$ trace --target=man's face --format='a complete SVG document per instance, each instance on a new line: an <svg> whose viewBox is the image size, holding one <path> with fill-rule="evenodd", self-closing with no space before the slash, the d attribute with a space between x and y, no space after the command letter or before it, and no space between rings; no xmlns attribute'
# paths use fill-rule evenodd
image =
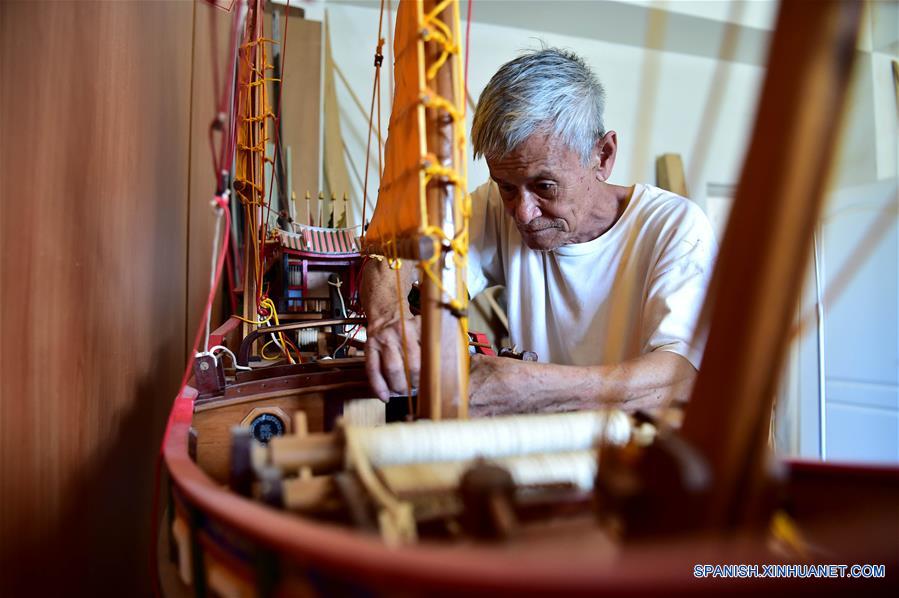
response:
<svg viewBox="0 0 899 598"><path fill-rule="evenodd" d="M511 152L499 159L487 159L491 177L496 182L507 213L515 222L525 243L532 249L546 251L571 243L579 243L591 240L602 232L595 230L598 190L605 177L598 152L586 166L582 163L578 154L557 138L537 132L528 138Z"/></svg>

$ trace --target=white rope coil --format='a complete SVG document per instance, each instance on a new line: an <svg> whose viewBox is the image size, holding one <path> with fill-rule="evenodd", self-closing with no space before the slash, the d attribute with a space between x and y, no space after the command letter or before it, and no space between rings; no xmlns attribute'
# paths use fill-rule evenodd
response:
<svg viewBox="0 0 899 598"><path fill-rule="evenodd" d="M597 470L597 452L592 450L558 453L538 454L498 459L491 462L509 471L517 487L551 484L571 484L580 490L589 491L593 486ZM397 495L451 491L457 487L466 470L472 465L472 461L457 461L459 462L425 463L386 466L378 470L389 489Z"/></svg>
<svg viewBox="0 0 899 598"><path fill-rule="evenodd" d="M619 411L591 411L545 415L523 415L472 420L421 421L410 423L399 423L376 428L358 428L350 425L346 429L347 438L352 437L356 444L373 466L379 468L391 465L461 461L470 461L479 457L493 460L539 453L557 453L589 450L595 448L600 440L614 444L625 444L630 436L630 423L627 415Z"/></svg>
<svg viewBox="0 0 899 598"><path fill-rule="evenodd" d="M298 335L298 339L300 346L315 344L317 344L318 340L318 330L314 328L307 328L305 329L301 329L297 331Z"/></svg>

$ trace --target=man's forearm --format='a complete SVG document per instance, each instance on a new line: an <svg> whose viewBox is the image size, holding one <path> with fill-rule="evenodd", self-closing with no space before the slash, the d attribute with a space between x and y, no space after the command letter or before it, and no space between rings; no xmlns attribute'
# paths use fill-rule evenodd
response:
<svg viewBox="0 0 899 598"><path fill-rule="evenodd" d="M406 299L415 279L416 268L413 262L403 261L397 276L397 270L390 268L387 260L370 259L366 262L363 272L361 290L361 300L363 308L368 319L370 328L379 328L397 321L402 313L404 318L413 318ZM401 286L398 294L397 290L397 284ZM398 302L401 306L398 310Z"/></svg>
<svg viewBox="0 0 899 598"><path fill-rule="evenodd" d="M475 366L472 376L471 408L473 413L485 415L512 413L569 411L595 408L604 404L616 404L628 410L649 409L671 400L687 400L696 371L685 358L672 352L658 351L619 364L583 367L528 363L499 359L481 360Z"/></svg>

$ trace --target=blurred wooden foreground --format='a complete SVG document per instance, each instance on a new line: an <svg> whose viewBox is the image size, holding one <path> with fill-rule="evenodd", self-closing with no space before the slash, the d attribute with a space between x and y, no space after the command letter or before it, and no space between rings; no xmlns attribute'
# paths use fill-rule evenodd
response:
<svg viewBox="0 0 899 598"><path fill-rule="evenodd" d="M41 587L40 594L150 595L151 496L156 453L206 292L212 221L209 205L213 186L206 131L213 114L209 29L218 25L220 51L227 52L229 15L194 2L5 2L0 3L0 191L0 294L0 373L0 553L2 595L15 595ZM317 70L318 56L303 39L320 51L319 24L291 21L293 42ZM316 130L302 150L318 160L318 105L300 101L303 123ZM317 189L319 176L301 158L299 167L314 173L306 185Z"/></svg>

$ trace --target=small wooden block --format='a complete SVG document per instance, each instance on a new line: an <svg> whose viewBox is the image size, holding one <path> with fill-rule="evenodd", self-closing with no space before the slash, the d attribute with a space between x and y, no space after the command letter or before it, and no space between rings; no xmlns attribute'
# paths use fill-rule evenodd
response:
<svg viewBox="0 0 899 598"><path fill-rule="evenodd" d="M183 518L176 516L172 524L172 535L177 546L179 577L184 584L189 586L192 582L192 569L191 546L189 528Z"/></svg>
<svg viewBox="0 0 899 598"><path fill-rule="evenodd" d="M662 188L687 198L688 192L686 186L683 163L680 155L675 153L667 153L657 158L656 165L657 185Z"/></svg>
<svg viewBox="0 0 899 598"><path fill-rule="evenodd" d="M355 399L344 402L344 421L348 424L355 426L363 426L370 427L384 425L386 422L386 404L379 399Z"/></svg>

